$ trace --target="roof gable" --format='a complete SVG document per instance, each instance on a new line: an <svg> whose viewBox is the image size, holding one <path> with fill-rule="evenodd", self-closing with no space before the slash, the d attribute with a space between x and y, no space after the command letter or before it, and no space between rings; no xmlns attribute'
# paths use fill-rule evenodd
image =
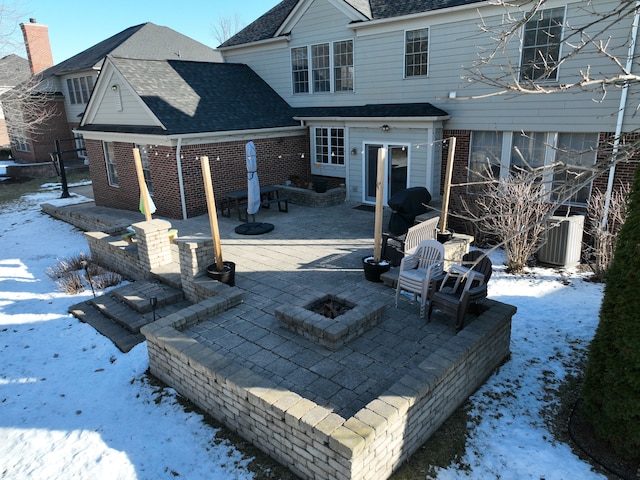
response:
<svg viewBox="0 0 640 480"><path fill-rule="evenodd" d="M120 57L152 60L177 59L209 61L222 61L222 55L215 50L167 27L160 26L150 22L130 27L68 59L41 72L44 77L100 68L100 64L107 55L112 55Z"/></svg>
<svg viewBox="0 0 640 480"><path fill-rule="evenodd" d="M300 126L293 118L293 110L274 90L246 65L176 60L138 60L109 57L109 61L164 128L162 133L167 135L245 130ZM90 130L95 129L123 131L122 125L92 126L83 120L83 125L80 129ZM105 90L103 83L108 80L99 78L96 90ZM133 127L126 130L136 134L137 129Z"/></svg>
<svg viewBox="0 0 640 480"><path fill-rule="evenodd" d="M324 0L336 3L342 3L360 14L364 20L380 20L428 12L482 2L486 0L352 0ZM287 33L285 26L289 28L298 9L310 0L283 0L279 4L222 44L219 48L226 48L270 39Z"/></svg>

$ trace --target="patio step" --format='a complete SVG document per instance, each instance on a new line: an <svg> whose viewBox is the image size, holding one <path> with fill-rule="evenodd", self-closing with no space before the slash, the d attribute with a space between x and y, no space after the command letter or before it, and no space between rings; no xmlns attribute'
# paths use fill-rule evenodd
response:
<svg viewBox="0 0 640 480"><path fill-rule="evenodd" d="M93 306L90 301L86 301L72 306L67 311L82 322L90 325L103 335L110 339L123 353L127 353L134 347L146 339L141 333L134 334L104 315Z"/></svg>
<svg viewBox="0 0 640 480"><path fill-rule="evenodd" d="M193 303L185 299L181 290L162 283L149 281L138 281L112 290L98 297L80 303L69 308L69 313L83 322L92 325L98 331L112 340L120 350L126 353L137 344L145 340L140 333L140 328L154 321L191 306ZM157 304L154 312L150 302L151 297L157 297Z"/></svg>
<svg viewBox="0 0 640 480"><path fill-rule="evenodd" d="M149 300L154 296L157 300L157 308L183 300L184 296L182 291L171 286L161 283L145 281L137 281L130 284L115 289L110 292L113 297L139 313L147 313L152 311L152 306Z"/></svg>

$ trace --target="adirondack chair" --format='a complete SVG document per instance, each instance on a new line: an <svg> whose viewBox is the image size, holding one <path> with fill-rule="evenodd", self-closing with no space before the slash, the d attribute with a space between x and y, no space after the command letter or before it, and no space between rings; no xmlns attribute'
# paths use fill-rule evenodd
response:
<svg viewBox="0 0 640 480"><path fill-rule="evenodd" d="M388 233L383 233L382 254L383 258L389 259L393 267L397 267L406 253L412 253L419 244L425 240L436 240L436 230L439 220L438 215L432 218L428 219L413 226L403 235L398 236Z"/></svg>
<svg viewBox="0 0 640 480"><path fill-rule="evenodd" d="M444 246L439 242L435 240L423 240L415 249L412 253L405 256L401 261L396 290L395 305L397 307L401 291L405 291L413 293L415 302L420 296L420 316L423 317L425 312L426 303L430 295L430 291L443 279L444 275L443 269L444 263Z"/></svg>
<svg viewBox="0 0 640 480"><path fill-rule="evenodd" d="M429 299L428 322L434 309L456 318L456 332L461 331L464 326L464 315L479 302L487 297L487 285L492 273L492 264L488 256L478 250L467 253L463 258L463 265L453 265L449 270L438 287L433 292Z"/></svg>

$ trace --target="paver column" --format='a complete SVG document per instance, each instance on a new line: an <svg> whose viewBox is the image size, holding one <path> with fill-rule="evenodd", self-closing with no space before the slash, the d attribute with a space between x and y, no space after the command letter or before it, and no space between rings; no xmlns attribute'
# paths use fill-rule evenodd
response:
<svg viewBox="0 0 640 480"><path fill-rule="evenodd" d="M181 237L174 242L178 245L181 279L182 287L186 297L190 299L198 298L194 287L194 280L198 277L206 274L206 268L215 262L215 256L213 244L213 240L196 237Z"/></svg>
<svg viewBox="0 0 640 480"><path fill-rule="evenodd" d="M141 222L133 224L132 226L136 234L136 239L138 250L138 258L141 266L144 271L150 271L157 267L172 263L171 248L168 232L172 224L164 220L157 219L149 221Z"/></svg>

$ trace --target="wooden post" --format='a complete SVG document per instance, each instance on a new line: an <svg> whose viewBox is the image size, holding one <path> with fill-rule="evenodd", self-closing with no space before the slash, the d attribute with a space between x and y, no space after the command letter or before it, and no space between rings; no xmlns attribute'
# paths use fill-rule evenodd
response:
<svg viewBox="0 0 640 480"><path fill-rule="evenodd" d="M212 185L209 161L208 156L201 156L201 165L203 173L204 187L205 189L209 220L211 228L214 245L215 258L216 262L216 268L219 272L223 272L223 262L219 231L214 194Z"/></svg>
<svg viewBox="0 0 640 480"><path fill-rule="evenodd" d="M377 168L376 195L374 238L374 262L381 262L382 238L383 207L384 187L386 175L385 162L387 153L387 149L383 147L378 149Z"/></svg>
<svg viewBox="0 0 640 480"><path fill-rule="evenodd" d="M449 145L448 156L446 169L443 199L439 230L443 233L447 231L447 217L449 205L451 181L452 179L453 164L456 144L456 137L449 138Z"/></svg>
<svg viewBox="0 0 640 480"><path fill-rule="evenodd" d="M141 200L143 205L144 213L146 222L152 220L150 209L149 200L149 196L143 170L139 149L134 147L133 150L134 162L138 180Z"/></svg>

